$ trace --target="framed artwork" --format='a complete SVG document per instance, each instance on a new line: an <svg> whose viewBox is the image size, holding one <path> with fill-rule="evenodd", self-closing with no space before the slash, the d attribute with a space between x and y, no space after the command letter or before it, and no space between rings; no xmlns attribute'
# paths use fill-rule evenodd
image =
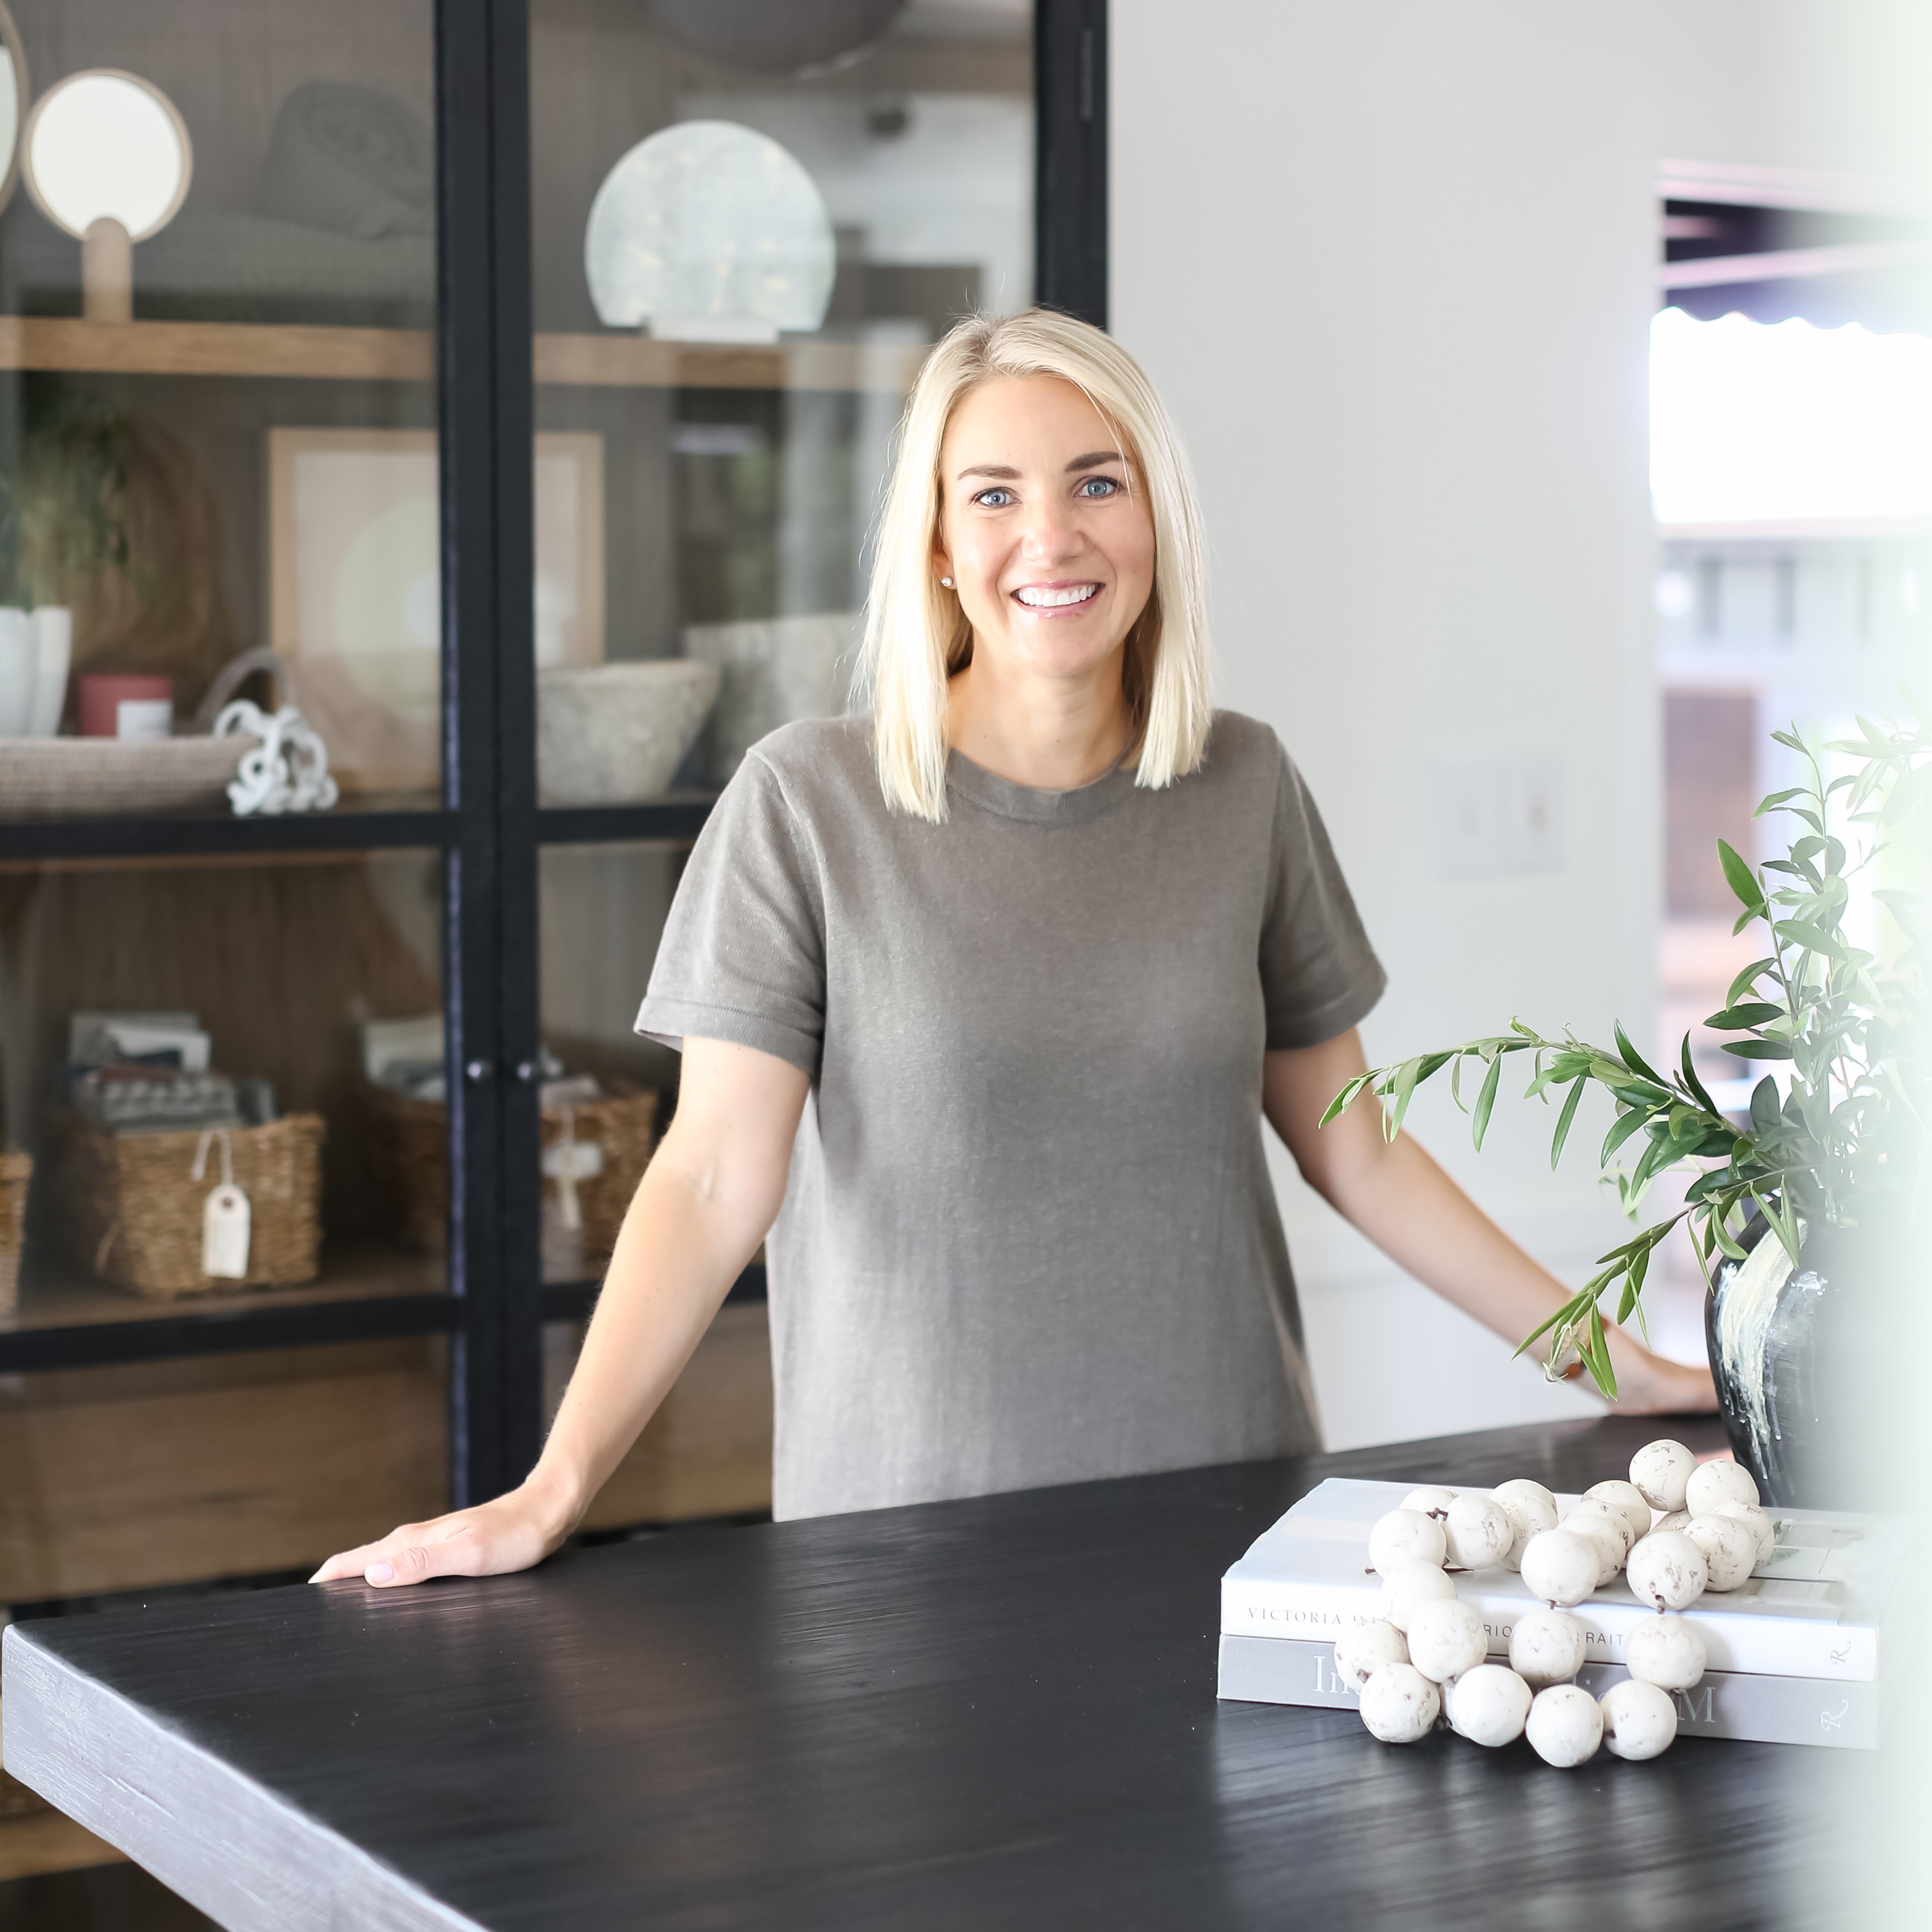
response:
<svg viewBox="0 0 1932 1932"><path fill-rule="evenodd" d="M331 769L346 789L366 792L433 789L439 784L440 587L436 435L430 430L279 428L268 431L271 643L288 668L292 699L328 747ZM541 433L534 438L536 652L540 668L598 663L604 657L603 437L595 433Z"/></svg>

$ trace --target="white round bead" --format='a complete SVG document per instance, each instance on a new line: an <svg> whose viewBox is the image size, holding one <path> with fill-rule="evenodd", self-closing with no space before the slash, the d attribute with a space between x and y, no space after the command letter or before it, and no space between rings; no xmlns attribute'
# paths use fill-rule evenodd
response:
<svg viewBox="0 0 1932 1932"><path fill-rule="evenodd" d="M1586 1761L1596 1753L1602 1737L1604 1719L1600 1707L1588 1692L1574 1684L1557 1684L1536 1694L1524 1726L1531 1746L1545 1762L1558 1768L1570 1768Z"/></svg>
<svg viewBox="0 0 1932 1932"><path fill-rule="evenodd" d="M1511 1668L1534 1690L1573 1678L1586 1659L1587 1628L1581 1621L1561 1610L1538 1607L1526 1612L1516 1620L1510 1633L1509 1656Z"/></svg>
<svg viewBox="0 0 1932 1932"><path fill-rule="evenodd" d="M1371 1568L1386 1576L1395 1565L1408 1562L1421 1562L1440 1566L1446 1555L1446 1540L1442 1524L1424 1513L1402 1508L1384 1514L1371 1528L1367 1558Z"/></svg>
<svg viewBox="0 0 1932 1932"><path fill-rule="evenodd" d="M1632 1458L1629 1479L1653 1508L1669 1512L1681 1510L1684 1507L1685 1484L1696 1466L1695 1454L1684 1444L1665 1438L1646 1445Z"/></svg>
<svg viewBox="0 0 1932 1932"><path fill-rule="evenodd" d="M1688 1690L1700 1682L1706 1667L1707 1647L1695 1625L1681 1616L1666 1615L1644 1619L1630 1630L1625 1642L1625 1662L1632 1677L1668 1691Z"/></svg>
<svg viewBox="0 0 1932 1932"><path fill-rule="evenodd" d="M1356 1625L1338 1637L1334 1647L1336 1674L1359 1693L1372 1672L1386 1664L1409 1662L1408 1645L1402 1632L1386 1621L1377 1620Z"/></svg>
<svg viewBox="0 0 1932 1932"><path fill-rule="evenodd" d="M1585 1521L1603 1521L1618 1534L1621 1558L1639 1539L1626 1512L1613 1500L1596 1497L1585 1497L1574 1506L1563 1520L1565 1527L1574 1527Z"/></svg>
<svg viewBox="0 0 1932 1932"><path fill-rule="evenodd" d="M1692 1519L1688 1510L1679 1510L1660 1517L1653 1526L1652 1534L1661 1532L1682 1532Z"/></svg>
<svg viewBox="0 0 1932 1932"><path fill-rule="evenodd" d="M1557 1526L1558 1514L1552 1496L1543 1486L1528 1479L1517 1479L1498 1486L1491 1499L1503 1508L1512 1526L1511 1545L1502 1559L1506 1568L1520 1570L1522 1552L1531 1536Z"/></svg>
<svg viewBox="0 0 1932 1932"><path fill-rule="evenodd" d="M1600 1587L1612 1582L1624 1564L1628 1551L1628 1524L1610 1505L1578 1505L1564 1520L1562 1528L1589 1544L1598 1558L1598 1570L1594 1587Z"/></svg>
<svg viewBox="0 0 1932 1932"><path fill-rule="evenodd" d="M1438 1565L1417 1561L1397 1564L1384 1574L1380 1592L1379 1605L1382 1617L1406 1634L1412 1616L1426 1603L1455 1596L1454 1583Z"/></svg>
<svg viewBox="0 0 1932 1932"><path fill-rule="evenodd" d="M1602 1501L1612 1504L1623 1513L1630 1526L1632 1544L1648 1533L1652 1527L1652 1509L1646 1496L1634 1484L1618 1479L1597 1483L1585 1492L1585 1500Z"/></svg>
<svg viewBox="0 0 1932 1932"><path fill-rule="evenodd" d="M1664 1610L1680 1610L1694 1603L1704 1591L1708 1576L1702 1552L1686 1533L1675 1532L1654 1532L1632 1550L1627 1570L1628 1586L1639 1600Z"/></svg>
<svg viewBox="0 0 1932 1932"><path fill-rule="evenodd" d="M1682 1533L1698 1546L1706 1558L1708 1590L1721 1593L1734 1590L1748 1580L1758 1560L1758 1538L1754 1526L1732 1516L1714 1514L1693 1517Z"/></svg>
<svg viewBox="0 0 1932 1932"><path fill-rule="evenodd" d="M1371 1675L1360 1691L1360 1712L1365 1726L1378 1740L1393 1744L1412 1743L1427 1736L1441 1711L1438 1687L1408 1664L1394 1663L1382 1666Z"/></svg>
<svg viewBox="0 0 1932 1932"><path fill-rule="evenodd" d="M1439 1520L1444 1518L1459 1493L1454 1490L1441 1485L1424 1485L1412 1490L1402 1500L1400 1508L1433 1516Z"/></svg>
<svg viewBox="0 0 1932 1932"><path fill-rule="evenodd" d="M1753 1531L1757 1542L1757 1554L1754 1568L1768 1560L1777 1547L1776 1527L1773 1518L1760 1506L1739 1502L1726 1503L1709 1514L1717 1516L1730 1517L1746 1523Z"/></svg>
<svg viewBox="0 0 1932 1932"><path fill-rule="evenodd" d="M1448 1512L1444 1528L1449 1562L1469 1571L1491 1567L1503 1562L1514 1540L1514 1530L1505 1508L1490 1498L1474 1494L1457 1496Z"/></svg>
<svg viewBox="0 0 1932 1932"><path fill-rule="evenodd" d="M1634 1677L1614 1684L1600 1700L1603 1746L1618 1757L1636 1762L1658 1756L1675 1741L1678 1720L1675 1701L1666 1690Z"/></svg>
<svg viewBox="0 0 1932 1932"><path fill-rule="evenodd" d="M1570 1530L1559 1528L1538 1533L1526 1543L1521 1558L1521 1571L1525 1586L1535 1596L1552 1605L1571 1606L1589 1595L1595 1587L1601 1562L1598 1546Z"/></svg>
<svg viewBox="0 0 1932 1932"><path fill-rule="evenodd" d="M1474 1667L1459 1678L1447 1696L1453 1726L1460 1734L1481 1745L1494 1748L1508 1744L1522 1733L1532 1701L1532 1688L1514 1670L1486 1662Z"/></svg>
<svg viewBox="0 0 1932 1932"><path fill-rule="evenodd" d="M1685 1507L1693 1516L1717 1513L1725 1502L1739 1502L1756 1504L1761 1502L1757 1486L1749 1471L1734 1461L1724 1460L1700 1465L1687 1480Z"/></svg>
<svg viewBox="0 0 1932 1932"><path fill-rule="evenodd" d="M1480 1613L1472 1606L1452 1597L1422 1604L1412 1616L1406 1633L1411 1663L1425 1676L1439 1684L1481 1664L1488 1654L1487 1632Z"/></svg>

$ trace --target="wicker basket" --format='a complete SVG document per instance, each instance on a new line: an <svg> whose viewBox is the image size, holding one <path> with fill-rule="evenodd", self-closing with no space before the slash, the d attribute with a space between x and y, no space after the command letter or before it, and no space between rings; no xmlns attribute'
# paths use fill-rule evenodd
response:
<svg viewBox="0 0 1932 1932"><path fill-rule="evenodd" d="M582 1252L588 1256L608 1254L654 1148L656 1093L615 1079L604 1082L608 1098L542 1111L541 1141L546 1154L568 1142L601 1150L601 1172L574 1181L582 1222ZM446 1246L448 1205L446 1106L441 1102L416 1100L373 1084L364 1089L370 1114L370 1139L377 1178L388 1201L390 1219L412 1245L433 1253ZM560 1202L561 1181L547 1171L542 1184L546 1219L553 1217Z"/></svg>
<svg viewBox="0 0 1932 1932"><path fill-rule="evenodd" d="M198 1292L228 1292L314 1280L319 1270L322 1147L326 1129L320 1115L296 1113L263 1126L225 1130L234 1181L248 1196L251 1217L245 1278L208 1277L202 1270L204 1203L223 1173L219 1149L211 1145L202 1178L193 1178L203 1136L196 1131L116 1136L98 1135L74 1114L59 1115L55 1126L60 1149L58 1198L67 1242L76 1260L106 1280L150 1298L164 1300Z"/></svg>
<svg viewBox="0 0 1932 1932"><path fill-rule="evenodd" d="M17 1312L19 1273L24 1238L27 1201L33 1165L31 1156L22 1152L0 1152L0 1318L9 1318Z"/></svg>

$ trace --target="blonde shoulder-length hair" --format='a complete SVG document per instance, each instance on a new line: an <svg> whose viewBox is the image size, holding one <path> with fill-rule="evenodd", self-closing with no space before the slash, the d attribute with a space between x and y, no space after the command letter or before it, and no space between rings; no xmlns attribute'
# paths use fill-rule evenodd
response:
<svg viewBox="0 0 1932 1932"><path fill-rule="evenodd" d="M961 400L977 386L994 378L1053 375L1080 388L1120 439L1133 486L1143 489L1156 539L1153 591L1126 640L1122 680L1134 731L1130 749L1138 785L1160 788L1198 768L1204 758L1211 718L1202 538L1191 475L1177 434L1150 382L1134 359L1100 329L1061 313L1037 309L1002 319L972 316L953 326L922 365L901 423L881 520L866 617L860 688L870 695L878 771L887 805L938 823L946 818L947 681L970 659L973 632L956 594L939 584L933 563L941 502L940 450L950 418Z"/></svg>

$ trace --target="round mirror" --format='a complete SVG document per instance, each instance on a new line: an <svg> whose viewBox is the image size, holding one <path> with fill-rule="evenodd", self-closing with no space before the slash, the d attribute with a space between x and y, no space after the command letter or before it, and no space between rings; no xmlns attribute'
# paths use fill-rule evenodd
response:
<svg viewBox="0 0 1932 1932"><path fill-rule="evenodd" d="M833 286L836 254L832 223L823 196L807 170L779 143L750 128L725 122L692 121L670 126L632 148L612 168L595 196L585 236L585 268L595 309L607 326L649 326L655 336L711 341L776 342L779 330L813 332L821 326Z"/></svg>
<svg viewBox="0 0 1932 1932"><path fill-rule="evenodd" d="M118 223L131 242L158 232L178 211L187 194L192 170L191 144L185 124L172 103L158 88L136 76L118 70L96 69L68 76L42 94L28 117L21 159L27 186L34 204L56 225L80 238L103 220Z"/></svg>
<svg viewBox="0 0 1932 1932"><path fill-rule="evenodd" d="M23 47L14 20L4 4L0 4L0 209L11 199L20 176L20 132L28 100L28 74Z"/></svg>

